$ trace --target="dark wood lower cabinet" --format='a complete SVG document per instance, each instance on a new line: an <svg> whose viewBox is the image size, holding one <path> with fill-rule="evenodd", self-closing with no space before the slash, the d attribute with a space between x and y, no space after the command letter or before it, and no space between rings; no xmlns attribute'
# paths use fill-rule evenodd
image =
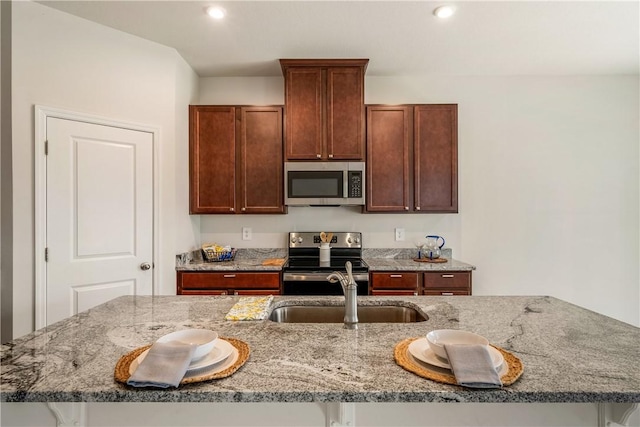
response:
<svg viewBox="0 0 640 427"><path fill-rule="evenodd" d="M177 295L279 295L281 279L280 272L189 272L179 271L177 274Z"/></svg>
<svg viewBox="0 0 640 427"><path fill-rule="evenodd" d="M392 271L387 272L370 272L370 294L375 296L398 295L471 295L471 271L448 271L428 272L406 271Z"/></svg>
<svg viewBox="0 0 640 427"><path fill-rule="evenodd" d="M423 295L471 295L472 291L472 273L469 271L448 271L446 272L427 272L423 273Z"/></svg>
<svg viewBox="0 0 640 427"><path fill-rule="evenodd" d="M395 271L393 272L374 272L370 274L371 292L372 295L419 295L420 285L420 277L419 273L409 272L401 272Z"/></svg>

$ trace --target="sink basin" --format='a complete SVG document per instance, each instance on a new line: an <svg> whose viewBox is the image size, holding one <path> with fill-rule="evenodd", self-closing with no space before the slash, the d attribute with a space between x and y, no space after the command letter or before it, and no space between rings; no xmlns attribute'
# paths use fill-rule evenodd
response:
<svg viewBox="0 0 640 427"><path fill-rule="evenodd" d="M326 306L297 305L293 306L285 306L274 309L269 318L272 321L283 323L343 323L345 310L344 306ZM358 306L358 319L359 323L409 323L426 321L427 317L413 308L402 306Z"/></svg>

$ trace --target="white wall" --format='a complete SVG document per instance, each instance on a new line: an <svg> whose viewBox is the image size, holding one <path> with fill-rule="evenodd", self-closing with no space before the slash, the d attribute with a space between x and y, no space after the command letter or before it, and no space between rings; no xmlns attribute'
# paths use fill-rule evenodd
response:
<svg viewBox="0 0 640 427"><path fill-rule="evenodd" d="M431 232L443 235L455 258L476 265L473 287L475 295L552 295L635 325L640 325L639 172L639 76L410 77L383 77L367 76L365 91L365 103L459 103L459 214L433 215L362 215L353 208L291 208L286 216L201 216L202 241L215 241L241 247L285 247L287 231L329 229L364 232L365 247L411 247L413 239ZM255 79L247 78L225 79L201 78L200 104L244 103L249 104L283 104L282 78ZM406 229L407 241L393 241L393 229L400 226ZM242 226L253 227L253 241L241 241Z"/></svg>
<svg viewBox="0 0 640 427"><path fill-rule="evenodd" d="M160 211L160 250L156 265L161 293L175 293L175 247L188 249L197 245L187 210L178 208L176 178L175 166L178 149L188 145L187 121L187 105L196 99L197 77L174 50L58 11L33 2L13 2L13 47L13 205L14 255L13 270L14 302L13 306L14 338L32 331L34 326L34 152L34 105L38 104L152 126L160 129L159 153Z"/></svg>

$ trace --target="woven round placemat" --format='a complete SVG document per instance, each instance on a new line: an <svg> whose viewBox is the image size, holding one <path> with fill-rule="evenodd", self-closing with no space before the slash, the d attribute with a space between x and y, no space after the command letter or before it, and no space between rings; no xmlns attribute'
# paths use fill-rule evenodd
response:
<svg viewBox="0 0 640 427"><path fill-rule="evenodd" d="M234 346L238 352L238 359L230 366L222 371L215 371L210 374L185 378L179 384L186 384L200 382L228 377L237 371L249 359L250 351L248 344L238 339L225 337L220 337ZM122 383L126 383L130 376L129 369L132 362L141 354L146 350L151 347L151 344L138 348L122 356L116 364L114 375L115 380Z"/></svg>
<svg viewBox="0 0 640 427"><path fill-rule="evenodd" d="M423 258L420 258L416 259L412 259L416 262L438 263L446 263L448 260L445 258L437 258L433 259Z"/></svg>
<svg viewBox="0 0 640 427"><path fill-rule="evenodd" d="M412 356L409 354L408 347L410 343L419 338L407 338L396 345L394 351L394 356L396 363L405 369L419 376L438 382L457 385L456 377L448 370L435 367L433 370L425 368L412 359ZM511 353L499 347L492 346L500 352L503 356L508 368L507 372L501 376L501 380L504 386L512 385L522 375L524 368L520 359Z"/></svg>

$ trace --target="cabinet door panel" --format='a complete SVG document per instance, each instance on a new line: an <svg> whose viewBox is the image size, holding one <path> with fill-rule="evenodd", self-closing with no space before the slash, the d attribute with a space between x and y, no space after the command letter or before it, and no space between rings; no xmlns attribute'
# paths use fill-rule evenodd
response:
<svg viewBox="0 0 640 427"><path fill-rule="evenodd" d="M412 136L412 106L367 106L367 188L366 211L371 212L403 212L409 209L410 149L410 143Z"/></svg>
<svg viewBox="0 0 640 427"><path fill-rule="evenodd" d="M240 155L240 192L239 196L241 213L284 213L283 182L282 114L282 107L242 107L240 120L241 126L239 147Z"/></svg>
<svg viewBox="0 0 640 427"><path fill-rule="evenodd" d="M364 73L361 67L338 67L336 68L328 68L326 76L327 96L326 100L327 108L327 117L326 121L327 131L327 158L337 160L341 159L348 160L362 160L364 156Z"/></svg>
<svg viewBox="0 0 640 427"><path fill-rule="evenodd" d="M190 213L234 213L235 207L235 107L214 107L190 106Z"/></svg>
<svg viewBox="0 0 640 427"><path fill-rule="evenodd" d="M440 212L458 212L457 189L457 105L453 104L447 105L416 105L414 112L414 207L415 211Z"/></svg>
<svg viewBox="0 0 640 427"><path fill-rule="evenodd" d="M286 126L285 142L287 159L292 160L317 159L322 156L323 134L322 124L323 120L323 80L321 68L291 68L286 71L285 80L285 100L286 110L285 114Z"/></svg>

